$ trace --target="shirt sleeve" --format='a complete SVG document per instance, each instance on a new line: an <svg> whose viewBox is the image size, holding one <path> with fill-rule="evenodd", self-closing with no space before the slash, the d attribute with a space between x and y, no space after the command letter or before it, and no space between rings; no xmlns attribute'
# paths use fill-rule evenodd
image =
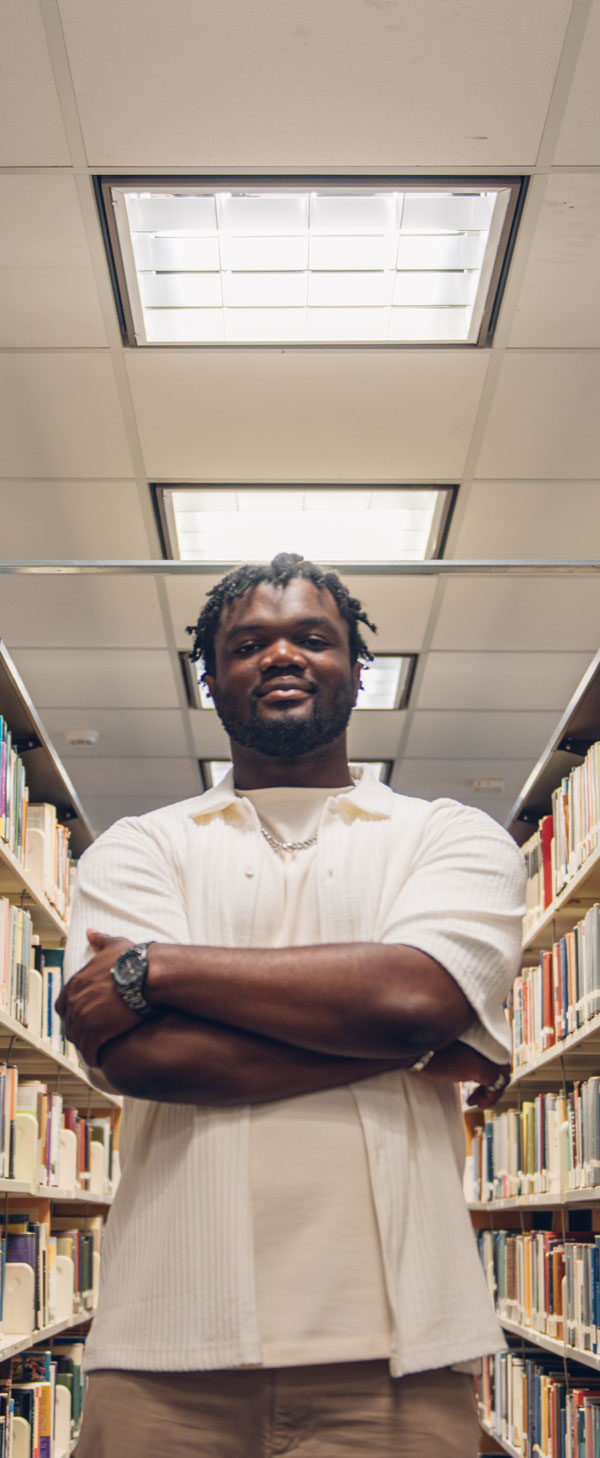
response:
<svg viewBox="0 0 600 1458"><path fill-rule="evenodd" d="M142 819L119 821L87 849L79 863L64 962L66 982L91 959L92 952L87 936L88 929L128 938L133 942L157 940L163 942L188 944L191 940L176 864L168 846ZM80 1059L93 1083L105 1089L109 1087L99 1069L91 1069Z"/></svg>
<svg viewBox="0 0 600 1458"><path fill-rule="evenodd" d="M411 870L388 915L382 941L411 945L434 958L453 976L474 1010L474 1024L461 1038L494 1062L505 1062L511 1051L510 1031L504 1005L520 965L526 872L522 854L506 831L483 812L448 801L433 802L425 828L414 855Z"/></svg>

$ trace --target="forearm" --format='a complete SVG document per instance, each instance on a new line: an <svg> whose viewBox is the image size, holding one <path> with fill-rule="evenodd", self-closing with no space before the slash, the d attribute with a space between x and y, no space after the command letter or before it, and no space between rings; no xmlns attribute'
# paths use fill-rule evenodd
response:
<svg viewBox="0 0 600 1458"><path fill-rule="evenodd" d="M153 943L150 948L146 995L152 1003L319 1053L363 1059L393 1059L450 1044L472 1023L473 1012L462 992L447 971L425 954L407 946L361 943L270 949L237 949Z"/></svg>
<svg viewBox="0 0 600 1458"><path fill-rule="evenodd" d="M387 1071L408 1066L414 1054L388 1059L358 1059L321 1054L249 1033L190 1018L177 1012L169 1012L104 1044L97 1059L102 1072L116 1091L134 1097L165 1102L220 1106L261 1103L341 1086Z"/></svg>

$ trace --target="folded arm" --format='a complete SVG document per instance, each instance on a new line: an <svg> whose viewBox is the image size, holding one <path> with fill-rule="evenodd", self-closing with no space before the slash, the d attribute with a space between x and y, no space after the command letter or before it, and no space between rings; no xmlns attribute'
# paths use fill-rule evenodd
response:
<svg viewBox="0 0 600 1458"><path fill-rule="evenodd" d="M197 1020L175 1012L169 1012L104 1044L97 1059L102 1072L116 1091L130 1096L167 1102L222 1106L267 1102L344 1085L408 1064L411 1056L391 1060L333 1057L298 1048L252 1034Z"/></svg>
<svg viewBox="0 0 600 1458"><path fill-rule="evenodd" d="M341 1085L393 1069L409 1068L425 1045L444 1045L422 1076L454 1082L464 1078L490 1085L500 1069L451 1035L473 1019L469 1008L452 979L429 958L409 948L358 947L304 948L278 953L249 953L219 949L172 947L150 949L183 963L181 977L173 980L173 1003L178 996L187 1004L187 1010L159 1001L155 1020L141 1024L116 992L109 969L127 944L123 940L94 935L96 954L69 984L58 1003L69 1034L89 1064L97 1063L113 1088L122 1093L161 1101L222 1104L262 1102ZM203 995L200 963L218 967L221 958L232 971L225 997L211 974ZM385 982L395 975L409 985L402 1017L401 989L392 989L390 1009L375 973ZM365 997L365 958L371 961L372 997ZM416 973L428 991L417 996L413 987ZM258 980L263 997L253 1000L252 989ZM496 1101L482 1089L478 1101ZM307 999L298 996L298 985L307 987ZM244 972L251 992L243 998ZM270 997L264 997L270 971ZM206 1007L212 1016L197 1011Z"/></svg>
<svg viewBox="0 0 600 1458"><path fill-rule="evenodd" d="M415 1061L424 1050L448 1046L473 1023L473 1011L457 983L433 958L411 947L373 943L338 944L287 948L273 950L154 944L150 944L145 996L158 1012L174 1011L318 1053L362 1059ZM108 1040L128 1030L136 1021L116 989L110 972L116 958L128 944L120 939L90 934L96 953L68 984L57 1005L65 1020L67 1035L80 1048L89 1062L94 1062L98 1049Z"/></svg>

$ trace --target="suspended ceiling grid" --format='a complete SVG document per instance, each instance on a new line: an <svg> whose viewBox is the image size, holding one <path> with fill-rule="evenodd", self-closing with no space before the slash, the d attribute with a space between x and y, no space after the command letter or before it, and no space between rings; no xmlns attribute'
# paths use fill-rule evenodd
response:
<svg viewBox="0 0 600 1458"><path fill-rule="evenodd" d="M0 92L0 499L2 558L157 558L161 554L148 483L438 483L460 487L445 554L449 558L597 558L600 521L600 95L600 0L507 0L499 7L477 1L301 0L296 5L140 0L5 0L0 19L3 86ZM151 175L527 175L531 181L494 342L491 349L126 349L121 339L93 193L95 173ZM351 756L394 760L392 784L406 793L455 795L503 820L599 644L600 588L597 577L505 579L351 578L379 627L378 650L417 652L419 661L408 711L356 715L351 732ZM227 742L214 714L187 708L178 656L209 581L122 578L1 578L0 628L95 827L200 790L198 758L225 757ZM95 747L70 750L63 732L72 727L99 730ZM473 779L502 780L503 790L474 790Z"/></svg>

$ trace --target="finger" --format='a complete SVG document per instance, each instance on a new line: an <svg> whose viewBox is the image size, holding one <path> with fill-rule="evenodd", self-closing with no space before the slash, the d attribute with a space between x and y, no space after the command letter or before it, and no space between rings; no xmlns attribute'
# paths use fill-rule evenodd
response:
<svg viewBox="0 0 600 1458"><path fill-rule="evenodd" d="M87 936L89 943L98 950L102 950L112 942L120 939L97 931L93 929L88 929Z"/></svg>

